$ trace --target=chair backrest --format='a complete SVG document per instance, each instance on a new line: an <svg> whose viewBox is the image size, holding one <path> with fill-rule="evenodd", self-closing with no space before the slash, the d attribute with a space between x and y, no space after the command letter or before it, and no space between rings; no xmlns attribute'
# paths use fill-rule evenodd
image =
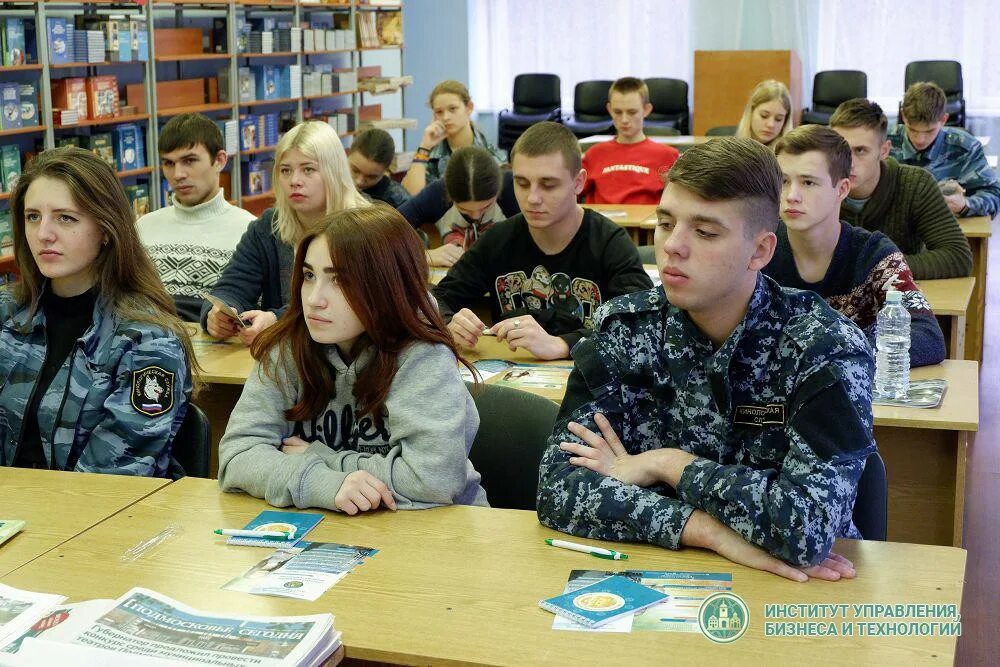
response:
<svg viewBox="0 0 1000 667"><path fill-rule="evenodd" d="M815 73L812 98L814 107L830 107L835 108L845 101L856 98L867 98L867 76L865 72L854 70L830 70Z"/></svg>
<svg viewBox="0 0 1000 667"><path fill-rule="evenodd" d="M607 111L606 105L608 101L609 89L613 82L609 80L594 80L577 83L574 89L574 118L579 121L593 121L610 120L610 116Z"/></svg>
<svg viewBox="0 0 1000 667"><path fill-rule="evenodd" d="M212 442L210 423L205 413L195 404L189 403L185 417L174 439L171 456L175 463L179 465L181 469L178 474L175 466L170 466L174 471L171 476L175 477L186 476L205 478L210 478L210 469Z"/></svg>
<svg viewBox="0 0 1000 667"><path fill-rule="evenodd" d="M205 302L199 297L194 297L182 295L173 296L178 316L183 320L189 322L200 322L202 304Z"/></svg>
<svg viewBox="0 0 1000 667"><path fill-rule="evenodd" d="M649 96L653 109L647 120L653 121L660 120L672 120L678 114L685 114L689 113L688 98L688 83L682 80L671 78L648 78L644 79L649 91Z"/></svg>
<svg viewBox="0 0 1000 667"><path fill-rule="evenodd" d="M887 516L888 494L887 479L885 466L880 454L876 451L868 456L858 486L857 494L852 514L853 521L864 539L885 541L887 536Z"/></svg>
<svg viewBox="0 0 1000 667"><path fill-rule="evenodd" d="M922 81L934 82L941 87L949 100L962 99L964 87L961 62L956 61L930 60L926 61L914 61L907 64L904 79L904 90L914 83Z"/></svg>
<svg viewBox="0 0 1000 667"><path fill-rule="evenodd" d="M733 125L734 126L719 126L711 128L706 131L706 136L733 136L736 134L737 126Z"/></svg>
<svg viewBox="0 0 1000 667"><path fill-rule="evenodd" d="M531 393L505 387L482 385L476 390L470 387L480 417L480 426L468 457L482 477L481 483L487 494L490 505L501 508L535 510L540 461L554 426L559 407L553 402Z"/></svg>
<svg viewBox="0 0 1000 667"><path fill-rule="evenodd" d="M513 92L513 112L523 114L536 114L549 112L561 106L560 78L556 74L536 73L528 73L515 76Z"/></svg>

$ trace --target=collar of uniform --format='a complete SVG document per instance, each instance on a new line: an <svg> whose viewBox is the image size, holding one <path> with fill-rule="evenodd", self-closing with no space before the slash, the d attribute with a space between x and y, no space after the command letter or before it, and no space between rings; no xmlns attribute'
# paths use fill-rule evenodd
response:
<svg viewBox="0 0 1000 667"><path fill-rule="evenodd" d="M107 335L116 325L117 318L110 307L104 294L99 292L96 296L92 321L91 325L80 338L83 343L83 347L88 357L92 357L98 342L103 339L107 339ZM23 308L12 318L15 328L23 334L30 333L44 327L44 315L41 305L41 298L50 288L50 283L47 279L43 282L38 298L27 308Z"/></svg>
<svg viewBox="0 0 1000 667"><path fill-rule="evenodd" d="M732 358L745 334L756 331L760 325L768 321L771 308L771 288L777 288L777 283L763 274L758 272L757 280L754 291L751 296L745 316L726 340L711 356L706 359L706 370L710 373L726 374Z"/></svg>
<svg viewBox="0 0 1000 667"><path fill-rule="evenodd" d="M943 149L946 138L947 128L942 127L934 141L930 146L922 151L917 151L910 141L904 125L899 125L902 139L899 157L901 161L908 162L914 161L927 162L931 162L938 158Z"/></svg>

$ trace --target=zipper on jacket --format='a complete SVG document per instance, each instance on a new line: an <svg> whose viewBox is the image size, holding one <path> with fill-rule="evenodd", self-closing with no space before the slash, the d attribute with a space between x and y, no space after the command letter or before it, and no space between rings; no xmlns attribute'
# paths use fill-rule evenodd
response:
<svg viewBox="0 0 1000 667"><path fill-rule="evenodd" d="M68 394L71 386L72 378L73 361L79 344L79 339L75 344L68 358L67 379L62 399L61 399L50 436L50 450L52 454L50 461L50 469L56 469L56 448L55 437ZM68 465L73 456L76 428L73 429L74 436L69 445L69 450L67 454L67 466L62 470L71 470Z"/></svg>

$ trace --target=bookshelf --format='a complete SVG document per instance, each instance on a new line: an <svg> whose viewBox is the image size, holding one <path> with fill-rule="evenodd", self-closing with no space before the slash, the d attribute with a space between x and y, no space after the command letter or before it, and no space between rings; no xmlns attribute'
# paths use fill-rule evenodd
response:
<svg viewBox="0 0 1000 667"><path fill-rule="evenodd" d="M238 68L245 67L325 64L356 73L364 62L365 52L396 51L401 74L403 58L402 44L363 47L358 17L363 13L396 12L402 22L403 3L385 6L356 1L334 4L296 0L75 0L6 0L0 3L0 21L9 16L26 18L26 30L36 31L34 62L0 68L0 79L16 76L18 81L36 85L40 125L0 131L0 138L13 137L20 142L21 152L54 147L58 138L94 131L110 131L119 124L136 123L143 129L147 167L118 171L120 178L140 179L149 183L150 211L163 206L160 184L162 177L157 150L158 132L166 120L181 113L200 112L218 120L239 119L241 114L286 113L294 123L336 112L348 115L348 131L338 131L346 143L356 134L366 93L360 89L240 102ZM47 18L64 17L71 21L77 15L132 15L144 19L148 34L147 60L50 63ZM316 12L345 17L337 23L356 37L354 47L260 53L238 52L238 21L274 16L295 26L307 25ZM123 105L137 106L138 113L66 124L53 123L52 81L63 78L91 76L104 73L116 74ZM157 54L155 29L199 27L212 44L212 17L225 18L226 52L178 53ZM269 158L276 146L270 145L232 152L230 159L230 197L241 206L245 202L256 207L273 199L273 193L245 194L241 174L248 160ZM174 97L166 95L159 99L157 83L202 78L206 80L205 102L170 104ZM126 83L144 83L144 104L136 105L125 93ZM224 91L207 85L222 68L228 71L228 90ZM397 141L398 150L404 150L401 134ZM0 196L1 209L9 198ZM403 108L400 94L399 116Z"/></svg>

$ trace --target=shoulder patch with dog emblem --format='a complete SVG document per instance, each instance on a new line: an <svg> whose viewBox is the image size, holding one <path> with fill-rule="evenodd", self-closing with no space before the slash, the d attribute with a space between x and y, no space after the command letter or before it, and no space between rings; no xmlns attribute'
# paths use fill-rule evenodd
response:
<svg viewBox="0 0 1000 667"><path fill-rule="evenodd" d="M132 377L131 404L137 412L150 417L158 416L169 411L173 406L173 393L175 374L157 366L148 366L133 372Z"/></svg>

